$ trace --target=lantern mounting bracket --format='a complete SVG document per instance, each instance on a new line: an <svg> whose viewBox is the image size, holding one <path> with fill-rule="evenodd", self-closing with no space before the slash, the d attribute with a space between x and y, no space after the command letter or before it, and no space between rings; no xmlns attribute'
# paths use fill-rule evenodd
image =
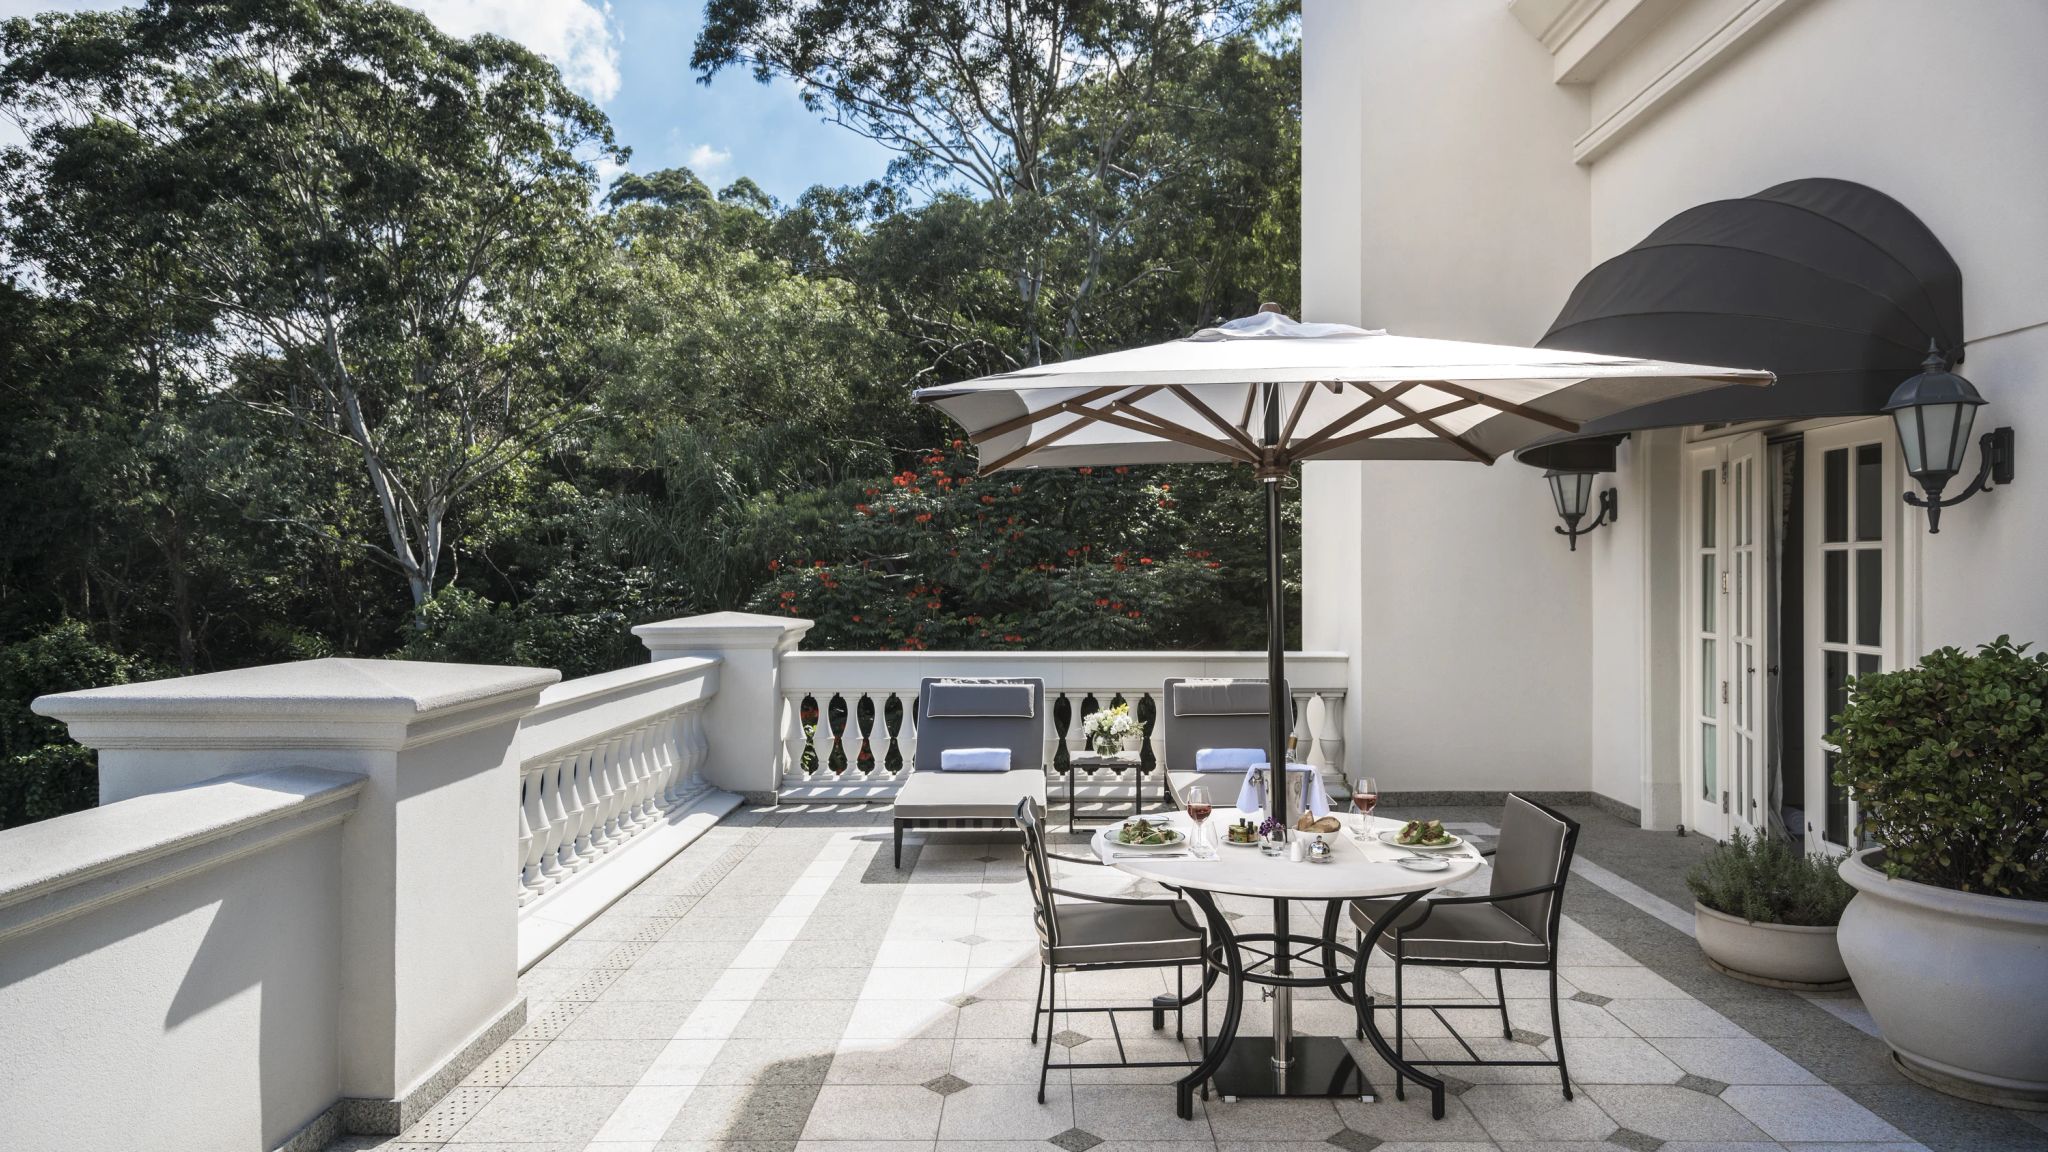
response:
<svg viewBox="0 0 2048 1152"><path fill-rule="evenodd" d="M2014 430L2006 425L1984 433L1979 437L1980 465L1977 475L1965 489L1954 497L1943 499L1940 487L1932 488L1925 497L1913 492L1905 492L1904 499L1908 505L1928 509L1929 534L1938 534L1941 509L1959 504L1975 495L1998 485L2010 484L2014 477Z"/></svg>
<svg viewBox="0 0 2048 1152"><path fill-rule="evenodd" d="M1566 525L1554 527L1554 532L1568 539L1571 551L1576 551L1576 541L1578 537L1588 534L1599 527L1618 521L1618 489L1611 487L1600 492L1598 499L1599 510L1595 519L1584 527L1579 527L1577 516L1566 516Z"/></svg>

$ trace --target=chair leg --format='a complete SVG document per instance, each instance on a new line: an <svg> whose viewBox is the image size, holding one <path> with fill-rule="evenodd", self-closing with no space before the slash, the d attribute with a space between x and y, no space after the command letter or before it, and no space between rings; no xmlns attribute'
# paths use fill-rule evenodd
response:
<svg viewBox="0 0 2048 1152"><path fill-rule="evenodd" d="M905 825L900 819L894 822L894 867L899 871L902 866L901 861L903 840Z"/></svg>
<svg viewBox="0 0 2048 1152"><path fill-rule="evenodd" d="M1357 960L1354 975L1355 1034L1357 1039L1365 1039L1365 1028L1366 1014L1371 1010L1367 985L1367 966L1368 958L1364 950L1364 935L1360 932L1356 938Z"/></svg>
<svg viewBox="0 0 2048 1152"><path fill-rule="evenodd" d="M1185 977L1185 965L1176 967L1177 999L1182 1002L1176 1006L1176 1040L1184 1040L1184 1027Z"/></svg>
<svg viewBox="0 0 2048 1152"><path fill-rule="evenodd" d="M1563 1094L1568 1101L1574 1099L1566 1062L1565 1046L1562 1034L1556 968L1554 962L1549 971L1549 996L1553 1027L1552 1037L1554 1042Z"/></svg>
<svg viewBox="0 0 2048 1152"><path fill-rule="evenodd" d="M1045 1101L1045 1088L1049 1072L1050 1050L1053 1045L1052 1037L1056 1030L1056 998L1057 976L1056 969L1048 965L1046 971L1048 988L1047 1007L1047 1041L1043 1049L1040 1080L1038 1086L1037 1101L1042 1105Z"/></svg>
<svg viewBox="0 0 2048 1152"><path fill-rule="evenodd" d="M1395 956L1394 979L1394 1010L1395 1030L1394 1045L1397 1058L1405 1059L1404 1044L1404 1033L1405 1013L1403 987L1403 966L1398 949ZM1405 1078L1397 1075L1395 1079L1397 1100L1405 1100Z"/></svg>
<svg viewBox="0 0 2048 1152"><path fill-rule="evenodd" d="M1031 1035L1031 1042L1036 1045L1038 1038L1040 1014L1044 1011L1045 989L1047 969L1045 965L1041 963L1038 979L1038 984L1034 994L1034 1011Z"/></svg>
<svg viewBox="0 0 2048 1152"><path fill-rule="evenodd" d="M1509 1018L1504 989L1503 969L1494 968L1496 980L1497 998L1501 1015L1504 1038L1512 1038L1512 1028Z"/></svg>

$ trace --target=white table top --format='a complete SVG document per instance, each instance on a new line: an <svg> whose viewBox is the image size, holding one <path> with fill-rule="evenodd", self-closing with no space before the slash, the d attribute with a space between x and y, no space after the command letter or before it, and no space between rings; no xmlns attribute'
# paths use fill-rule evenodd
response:
<svg viewBox="0 0 2048 1152"><path fill-rule="evenodd" d="M1482 866L1475 849L1466 844L1455 852L1432 853L1449 859L1450 868L1433 872L1412 871L1393 862L1395 858L1420 853L1379 843L1376 839L1361 843L1353 838L1361 816L1341 813L1344 830L1326 835L1336 853L1331 863L1289 860L1285 855L1269 857L1257 848L1219 844L1216 859L1136 854L1113 840L1121 822L1099 829L1090 843L1099 860L1128 874L1177 888L1193 888L1234 895L1307 900L1332 900L1399 895L1436 888L1468 877ZM1194 822L1183 813L1148 814L1146 820L1192 834ZM1241 816L1236 810L1218 806L1209 819L1218 841L1224 840L1224 829ZM1372 818L1373 833L1398 830L1403 822L1382 818Z"/></svg>

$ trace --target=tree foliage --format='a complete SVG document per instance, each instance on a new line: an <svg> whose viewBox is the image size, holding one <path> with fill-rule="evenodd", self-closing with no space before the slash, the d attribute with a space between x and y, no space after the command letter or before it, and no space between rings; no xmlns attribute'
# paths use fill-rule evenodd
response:
<svg viewBox="0 0 2048 1152"><path fill-rule="evenodd" d="M449 38L413 11L379 0L153 0L137 9L39 16L0 23L0 112L25 127L25 140L0 152L0 707L21 721L6 755L34 759L0 812L10 822L90 800L90 760L24 711L34 695L99 682L337 654L530 663L581 675L642 659L628 627L665 616L746 607L814 617L813 647L1255 647L1264 637L1260 491L1244 472L1195 466L973 478L971 452L910 390L1042 359L1168 338L1296 292L1298 69L1290 4L1249 0L712 3L697 65L800 76L823 114L889 141L902 158L886 179L777 201L743 178L716 190L687 170L631 171L600 190L594 165L627 161L604 117L527 50L497 38ZM952 125L923 143L898 115L950 100ZM831 21L899 16L881 36L850 38ZM946 152L945 133L972 133L980 168ZM801 24L818 43L770 42ZM898 102L856 113L861 91Z"/></svg>

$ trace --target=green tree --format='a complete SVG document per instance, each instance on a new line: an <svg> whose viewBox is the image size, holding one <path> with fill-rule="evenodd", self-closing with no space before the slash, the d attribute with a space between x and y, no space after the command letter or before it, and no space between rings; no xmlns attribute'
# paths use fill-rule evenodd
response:
<svg viewBox="0 0 2048 1152"><path fill-rule="evenodd" d="M147 294L166 300L191 338L184 352L205 384L292 425L306 440L339 442L354 459L355 485L381 528L372 536L286 506L268 513L295 528L368 552L402 573L418 609L439 585L455 510L578 417L607 359L602 324L609 252L588 211L596 157L623 158L603 117L533 53L500 38L450 39L418 13L374 0L154 3L138 9L10 20L0 28L0 104L26 126L29 144L6 155L17 257L32 262L56 289L90 299ZM332 465L333 453L311 452L311 467Z"/></svg>

